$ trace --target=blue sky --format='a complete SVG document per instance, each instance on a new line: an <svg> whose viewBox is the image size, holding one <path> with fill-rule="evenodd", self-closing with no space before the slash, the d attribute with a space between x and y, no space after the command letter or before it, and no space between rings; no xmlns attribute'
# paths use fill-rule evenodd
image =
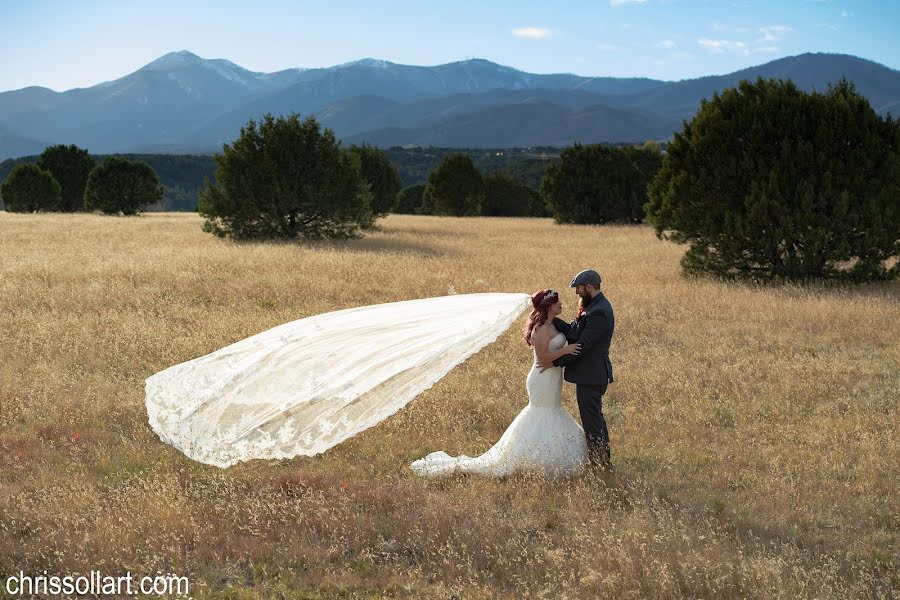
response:
<svg viewBox="0 0 900 600"><path fill-rule="evenodd" d="M432 65L477 57L536 73L566 72L598 76L641 76L673 80L725 73L802 52L832 52L854 54L900 70L900 0L727 0L603 0L568 2L486 0L350 2L191 0L0 0L0 16L4 25L0 38L0 92L38 84L58 91L89 86L126 75L167 52L187 49L205 58L224 58L255 71L273 71L286 68L329 66L368 57L415 65Z"/></svg>

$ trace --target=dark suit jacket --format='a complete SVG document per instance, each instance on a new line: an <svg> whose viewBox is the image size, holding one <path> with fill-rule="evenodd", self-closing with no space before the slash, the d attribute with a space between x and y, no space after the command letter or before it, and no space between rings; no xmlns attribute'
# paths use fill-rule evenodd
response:
<svg viewBox="0 0 900 600"><path fill-rule="evenodd" d="M554 326L566 336L568 343L581 343L580 355L564 355L553 362L554 366L565 367L564 379L572 383L590 385L600 385L613 382L612 364L609 358L609 350L614 330L614 314L611 305L601 292L589 304L583 314L570 324L558 318L554 318Z"/></svg>

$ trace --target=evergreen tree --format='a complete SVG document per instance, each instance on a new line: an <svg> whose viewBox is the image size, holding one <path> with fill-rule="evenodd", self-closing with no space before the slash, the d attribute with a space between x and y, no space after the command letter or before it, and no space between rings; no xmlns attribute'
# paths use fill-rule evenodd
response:
<svg viewBox="0 0 900 600"><path fill-rule="evenodd" d="M423 194L420 203L415 210L415 213L421 215L435 215L435 208L433 196L429 192L427 184L423 190Z"/></svg>
<svg viewBox="0 0 900 600"><path fill-rule="evenodd" d="M867 279L888 277L887 259L898 255L900 223L900 126L892 118L881 119L846 80L822 93L805 93L789 81L759 79L754 83L744 81L703 102L698 113L670 143L661 171L651 184L647 213L659 237L690 245L681 262L686 273L760 280L844 277Z"/></svg>
<svg viewBox="0 0 900 600"><path fill-rule="evenodd" d="M13 168L0 187L0 191L6 211L11 212L22 212L53 211L58 209L61 193L60 186L50 173L34 164L22 163Z"/></svg>
<svg viewBox="0 0 900 600"><path fill-rule="evenodd" d="M122 157L110 156L93 169L88 178L85 191L84 208L90 211L99 210L106 214L116 214L133 215L162 199L164 191L154 170L143 161L132 161Z"/></svg>
<svg viewBox="0 0 900 600"><path fill-rule="evenodd" d="M425 184L418 184L406 188L399 192L393 212L401 214L416 214L417 209L421 207L425 188Z"/></svg>
<svg viewBox="0 0 900 600"><path fill-rule="evenodd" d="M220 236L230 236L237 239L260 239L308 237L344 237L356 235L360 227L368 227L373 221L370 186L361 175L359 159L350 152L342 150L332 131L328 129L322 131L318 122L312 116L301 122L297 114L277 118L268 113L259 124L251 119L233 143L223 147L223 153L215 156L217 166L215 184L208 182L201 195L199 213L206 218L203 229Z"/></svg>
<svg viewBox="0 0 900 600"><path fill-rule="evenodd" d="M485 194L481 214L485 216L514 216L518 217L533 216L538 209L534 204L533 196L528 187L522 184L501 172L494 172L483 177Z"/></svg>
<svg viewBox="0 0 900 600"><path fill-rule="evenodd" d="M531 198L532 214L531 216L538 217L551 217L550 213L548 209L544 198L539 191L529 186L526 188Z"/></svg>
<svg viewBox="0 0 900 600"><path fill-rule="evenodd" d="M649 185L661 168L663 160L663 155L659 144L655 142L647 142L641 147L626 147L622 149L628 156L641 174L641 178L634 181L636 192L636 204L632 205L629 220L633 222L641 222L646 218L645 206L649 199L648 192Z"/></svg>
<svg viewBox="0 0 900 600"><path fill-rule="evenodd" d="M350 151L355 155L359 162L362 177L369 183L372 194L372 211L374 217L382 217L388 214L395 204L398 193L401 189L400 177L396 168L381 150L368 144L360 146L351 146Z"/></svg>
<svg viewBox="0 0 900 600"><path fill-rule="evenodd" d="M64 212L73 212L83 209L84 195L89 175L96 165L95 161L86 150L74 145L56 145L45 148L38 161L38 166L50 172L61 187L61 199L58 209Z"/></svg>
<svg viewBox="0 0 900 600"><path fill-rule="evenodd" d="M445 158L434 172L430 173L423 201L423 207L433 206L433 214L457 216L476 216L480 214L484 195L484 183L481 175L467 155L460 153L453 153Z"/></svg>
<svg viewBox="0 0 900 600"><path fill-rule="evenodd" d="M638 223L643 220L648 175L652 170L652 150L612 148L601 145L584 145L576 144L563 150L559 160L548 165L541 187L549 212L558 223L595 224L615 222Z"/></svg>

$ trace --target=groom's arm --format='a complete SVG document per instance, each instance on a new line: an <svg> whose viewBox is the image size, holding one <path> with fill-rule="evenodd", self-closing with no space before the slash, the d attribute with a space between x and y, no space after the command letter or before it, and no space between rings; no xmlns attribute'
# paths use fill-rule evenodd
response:
<svg viewBox="0 0 900 600"><path fill-rule="evenodd" d="M553 323L556 329L564 334L568 337L568 335L572 329L574 329L576 322L568 323L564 321L558 317L553 318Z"/></svg>
<svg viewBox="0 0 900 600"><path fill-rule="evenodd" d="M564 367L573 363L583 356L594 346L600 341L611 326L610 319L606 313L599 311L590 315L585 324L578 339L574 340L582 346L579 354L569 354L561 357L553 361L554 366L560 367Z"/></svg>

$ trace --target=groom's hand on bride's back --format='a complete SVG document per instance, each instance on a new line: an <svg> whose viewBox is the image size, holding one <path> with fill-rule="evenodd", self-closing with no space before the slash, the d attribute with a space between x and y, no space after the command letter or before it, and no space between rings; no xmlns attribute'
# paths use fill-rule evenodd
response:
<svg viewBox="0 0 900 600"><path fill-rule="evenodd" d="M581 345L578 343L571 343L566 345L561 349L564 354L578 355L581 350ZM551 364L547 366L541 365L537 366L541 367L539 372L542 373L546 370L555 366Z"/></svg>
<svg viewBox="0 0 900 600"><path fill-rule="evenodd" d="M564 352L564 354L569 354L576 355L580 353L581 349L581 343L570 343L565 345L562 349Z"/></svg>

